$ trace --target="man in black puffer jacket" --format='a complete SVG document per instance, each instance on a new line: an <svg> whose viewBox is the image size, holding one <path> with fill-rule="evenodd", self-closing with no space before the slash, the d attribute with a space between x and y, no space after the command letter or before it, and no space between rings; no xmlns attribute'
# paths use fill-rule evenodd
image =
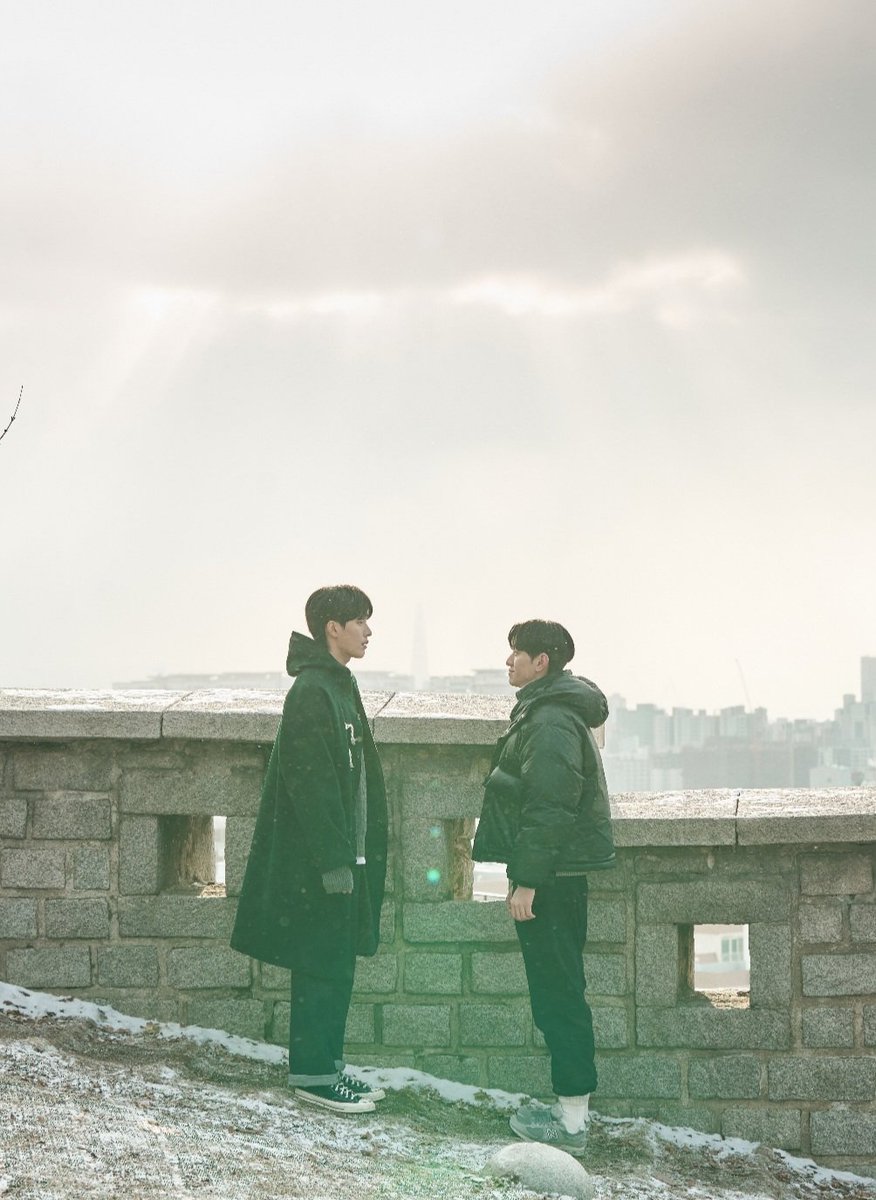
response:
<svg viewBox="0 0 876 1200"><path fill-rule="evenodd" d="M551 1056L552 1084L558 1098L555 1106L525 1105L511 1119L512 1130L526 1140L544 1142L580 1155L586 1146L590 1095L596 1088L592 1015L586 1000L582 953L587 931L587 873L615 866L608 792L599 752L591 729L603 724L609 712L605 697L594 684L563 669L575 652L569 631L554 621L532 620L513 626L509 634L508 681L519 689L508 730L499 740L485 788L483 810L472 850L475 861L506 862L509 881L507 906L514 919L526 970L534 1021L543 1034Z"/></svg>

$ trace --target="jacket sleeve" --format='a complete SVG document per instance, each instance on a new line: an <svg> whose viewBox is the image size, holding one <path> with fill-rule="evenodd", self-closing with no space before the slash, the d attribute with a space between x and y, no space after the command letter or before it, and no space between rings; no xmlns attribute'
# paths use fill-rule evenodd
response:
<svg viewBox="0 0 876 1200"><path fill-rule="evenodd" d="M298 697L293 690L284 710L279 739L279 769L284 791L288 797L295 817L303 832L309 856L320 875L340 867L353 866L356 856L348 830L342 783L338 773L337 734L329 702L319 690L311 690Z"/></svg>
<svg viewBox="0 0 876 1200"><path fill-rule="evenodd" d="M551 706L542 706L522 731L520 756L521 780L523 791L519 827L508 863L508 876L518 885L536 887L548 879L572 829L580 808L584 774L583 751L580 728L565 713Z"/></svg>

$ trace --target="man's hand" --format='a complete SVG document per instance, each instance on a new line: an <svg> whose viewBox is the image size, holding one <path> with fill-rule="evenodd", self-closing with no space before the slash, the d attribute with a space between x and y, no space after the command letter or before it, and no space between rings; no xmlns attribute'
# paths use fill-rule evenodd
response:
<svg viewBox="0 0 876 1200"><path fill-rule="evenodd" d="M535 888L517 886L509 891L506 901L508 910L515 921L523 921L535 919L535 915L532 910L532 906L535 895Z"/></svg>

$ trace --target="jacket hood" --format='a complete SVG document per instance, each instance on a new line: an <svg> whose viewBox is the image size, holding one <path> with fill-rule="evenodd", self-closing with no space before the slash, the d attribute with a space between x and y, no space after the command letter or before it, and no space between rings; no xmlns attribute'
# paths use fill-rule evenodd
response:
<svg viewBox="0 0 876 1200"><path fill-rule="evenodd" d="M593 682L583 677L575 676L568 670L528 684L517 693L517 702L511 714L512 721L538 705L549 702L562 704L576 711L590 728L596 728L604 723L608 715L608 705L605 696Z"/></svg>
<svg viewBox="0 0 876 1200"><path fill-rule="evenodd" d="M287 673L291 676L297 676L303 669L319 667L323 668L336 669L348 674L348 670L331 655L326 648L318 644L311 638L297 632L292 632L290 639L286 664Z"/></svg>

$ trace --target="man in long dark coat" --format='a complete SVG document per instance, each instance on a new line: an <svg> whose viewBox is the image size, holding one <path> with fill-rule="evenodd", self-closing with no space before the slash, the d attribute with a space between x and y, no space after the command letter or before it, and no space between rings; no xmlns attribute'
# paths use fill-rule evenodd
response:
<svg viewBox="0 0 876 1200"><path fill-rule="evenodd" d="M259 960L292 969L288 1081L299 1099L344 1113L371 1111L384 1093L347 1074L343 1058L344 1032L350 1003L357 954L373 955L377 948L387 855L387 814L383 774L357 685L346 664L364 655L370 635L371 601L359 588L343 585L318 589L306 602L306 619L312 638L292 632L286 670L296 678L285 699L283 714L269 763L231 941L232 947Z"/></svg>

